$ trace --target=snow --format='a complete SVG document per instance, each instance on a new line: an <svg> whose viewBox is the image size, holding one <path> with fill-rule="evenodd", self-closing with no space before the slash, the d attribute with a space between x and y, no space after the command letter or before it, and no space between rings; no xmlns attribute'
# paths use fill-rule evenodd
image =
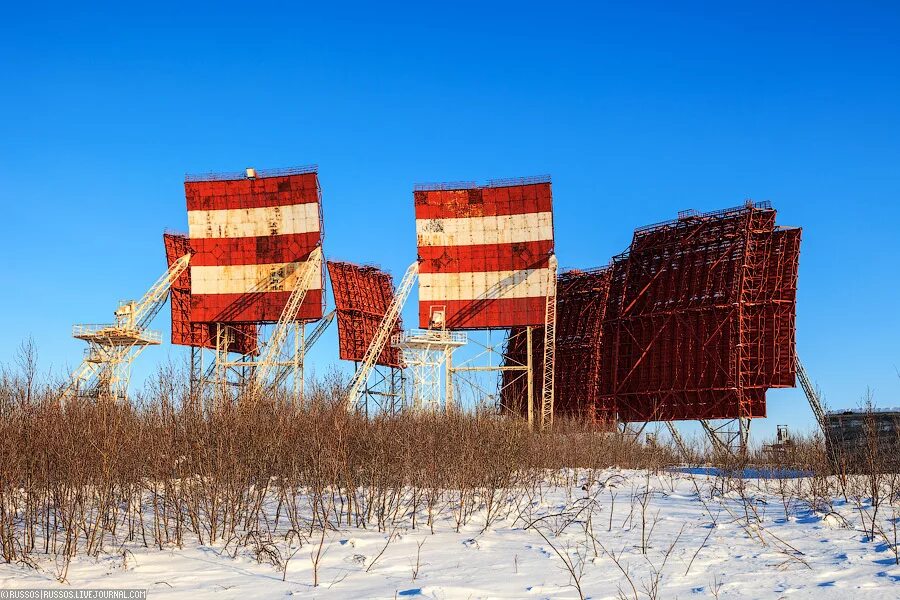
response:
<svg viewBox="0 0 900 600"><path fill-rule="evenodd" d="M433 533L426 527L410 528L408 519L397 529L382 532L348 527L327 534L322 542L316 587L312 558L319 549L318 533L299 549L276 539L277 552L290 557L286 572L246 548L195 545L161 550L128 542L121 551L111 547L97 558L79 556L71 563L66 584L56 581L61 567L54 558L39 559L35 566L0 565L0 587L107 588L147 587L150 598L265 598L295 596L315 598L579 598L579 593L567 564L579 577L580 590L588 598L817 598L900 598L900 572L891 543L882 538L870 540L862 529L859 504L836 497L813 508L799 498L806 482L801 476L785 481L752 475L734 482L709 471L686 469L657 473L611 470L581 474L574 485L564 485L565 473L549 474L546 486L511 502L509 510L486 529L483 513L457 532L451 506L440 514ZM778 485L797 491L782 495Z"/></svg>

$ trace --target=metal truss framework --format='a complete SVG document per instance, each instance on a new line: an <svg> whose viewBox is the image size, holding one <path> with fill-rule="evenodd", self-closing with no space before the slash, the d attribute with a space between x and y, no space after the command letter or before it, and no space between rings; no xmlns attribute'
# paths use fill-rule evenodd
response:
<svg viewBox="0 0 900 600"><path fill-rule="evenodd" d="M704 214L684 211L677 220L636 230L629 252L614 258L608 301L603 325L599 409L604 415L614 411L622 421L649 421L725 419L746 419L765 416L765 390L770 387L794 386L794 317L800 230L775 228L775 212L768 203L748 204L742 207Z"/></svg>
<svg viewBox="0 0 900 600"><path fill-rule="evenodd" d="M188 267L191 254L185 254L175 261L139 300L120 303L115 313L116 322L111 324L74 325L73 336L88 343L82 363L72 374L71 381L62 394L62 398L87 397L102 400L126 400L132 362L149 346L161 344L161 334L147 328L163 306L172 284Z"/></svg>
<svg viewBox="0 0 900 600"><path fill-rule="evenodd" d="M610 271L606 268L568 271L559 275L557 283L553 413L579 419L592 419L599 392L599 365L603 315L605 310ZM532 389L532 403L525 401L529 397L524 380L513 373L504 373L505 382L501 405L505 411L524 416L532 405L538 403ZM506 366L524 365L528 359L525 328L513 328L509 333L504 353ZM540 369L544 369L543 357L545 336L543 328L535 328L537 343L531 354Z"/></svg>
<svg viewBox="0 0 900 600"><path fill-rule="evenodd" d="M598 423L699 420L717 448L739 451L746 446L750 418L765 416L765 391L772 387L793 387L797 371L794 345L797 272L801 229L776 227L775 212L768 203L751 204L706 214L683 210L677 220L637 229L629 251L615 258L610 267L586 272L568 272L559 277L555 412L592 420ZM523 416L527 409L525 386L510 375L503 399L503 408ZM522 331L512 330L506 351L513 365L526 362ZM539 347L533 353L536 362L543 350Z"/></svg>
<svg viewBox="0 0 900 600"><path fill-rule="evenodd" d="M446 373L447 384L443 401L444 409L448 410L453 404L453 386L450 371L452 367L452 355L455 350L468 342L466 333L440 329L416 329L393 335L392 344L401 350L404 364L413 370L412 406L417 410L438 411L442 405L441 390L442 371Z"/></svg>
<svg viewBox="0 0 900 600"><path fill-rule="evenodd" d="M373 340L378 333L383 320L395 296L394 288L390 274L374 266L361 266L346 262L328 261L328 270L337 313L338 329L339 359L357 362L362 361ZM387 343L376 359L376 364L395 368L401 366L399 350ZM398 315L391 335L398 333L402 330L402 320Z"/></svg>
<svg viewBox="0 0 900 600"><path fill-rule="evenodd" d="M376 364L370 371L365 384L360 391L355 407L368 417L378 413L395 415L402 411L405 404L405 393L406 379L403 368L385 367Z"/></svg>
<svg viewBox="0 0 900 600"><path fill-rule="evenodd" d="M418 275L418 262L416 261L409 266L402 279L396 294L394 294L381 319L380 323L372 336L361 362L358 367L350 388L347 399L348 409L354 409L357 405L370 373L379 361L380 357L384 357L384 353L392 337L400 334L397 330L400 320L400 313L410 293Z"/></svg>
<svg viewBox="0 0 900 600"><path fill-rule="evenodd" d="M712 445L714 450L736 456L741 456L745 454L748 446L751 418L740 418L714 422L707 420L700 420L701 425Z"/></svg>
<svg viewBox="0 0 900 600"><path fill-rule="evenodd" d="M458 390L468 387L476 398L481 399L475 403L483 408L510 413L503 403L514 395L520 400L518 415L526 419L529 429L540 423L542 388L535 385L535 373L540 361L535 359L539 348L543 355L541 327L514 327L514 335L508 330L498 343L492 342L492 331L486 331L487 339L483 342L469 336L469 346L475 349L475 354L449 369L449 375L453 381L452 386L459 397L463 394ZM493 372L500 372L499 380L488 383L479 376ZM507 353L510 347L523 347L519 354L511 356ZM529 348L532 352L525 352L524 348ZM511 392L511 387L517 391Z"/></svg>
<svg viewBox="0 0 900 600"><path fill-rule="evenodd" d="M207 353L203 347L191 347L191 388L198 397L211 391L214 398L235 399L239 393L253 384L257 363L252 355L239 354L233 358L234 336L240 333L240 324L211 324L215 332L214 339L217 343L208 361L203 358ZM303 398L303 380L305 354L322 336L336 316L334 310L316 322L308 333L303 322L294 323L284 344L282 354L273 365L273 374L270 387L274 389L289 383L294 398ZM260 339L266 339L266 326L260 326Z"/></svg>
<svg viewBox="0 0 900 600"><path fill-rule="evenodd" d="M558 264L555 255L551 255L549 262L546 305L545 310L544 335L542 369L542 395L540 429L547 429L552 426L554 411L554 381L556 334L557 304L557 276Z"/></svg>

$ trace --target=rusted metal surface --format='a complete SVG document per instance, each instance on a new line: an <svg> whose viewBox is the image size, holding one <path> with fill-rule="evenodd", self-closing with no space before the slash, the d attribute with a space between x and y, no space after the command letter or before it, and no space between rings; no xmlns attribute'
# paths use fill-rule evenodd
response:
<svg viewBox="0 0 900 600"><path fill-rule="evenodd" d="M418 255L420 262L419 287L419 327L444 326L451 329L489 329L543 324L549 276L549 258L553 251L552 193L548 176L517 180L498 180L481 187L466 182L417 186L414 193Z"/></svg>
<svg viewBox="0 0 900 600"><path fill-rule="evenodd" d="M302 265L322 240L321 204L317 175L314 168L300 168L295 170L218 174L186 177L185 187L190 239L194 254L191 263L191 298L190 315L192 322L257 323L277 321L297 281ZM322 283L324 274L320 272L313 287L308 291L297 315L297 320L315 320L321 318L323 311Z"/></svg>
<svg viewBox="0 0 900 600"><path fill-rule="evenodd" d="M603 320L611 271L607 268L587 270L576 270L560 273L557 285L557 307L554 409L556 414L577 418L594 418L609 412L609 419L615 419L614 407L601 407L599 395L600 352ZM527 382L521 373L504 371L501 397L504 410L524 417L526 413ZM525 327L511 329L504 354L506 365L525 364L527 359ZM542 328L535 328L532 337L533 362L538 370L542 368L543 346ZM535 407L539 405L540 390L536 385L533 394Z"/></svg>
<svg viewBox="0 0 900 600"><path fill-rule="evenodd" d="M629 251L615 258L603 328L600 381L600 407L613 406L621 421L655 421L765 417L765 391L769 387L794 385L794 322L800 229L775 229L775 212L767 202L749 205L706 214L686 213L676 220L636 230Z"/></svg>
<svg viewBox="0 0 900 600"><path fill-rule="evenodd" d="M776 213L767 202L704 214L684 210L677 220L636 229L629 251L614 258L609 268L582 273L565 273L559 279L556 379L558 414L581 415L598 422L623 421L657 421L764 417L767 388L795 386L796 375L795 328L797 282L801 229L776 227ZM514 373L506 373L501 401L508 411L525 414L525 382ZM523 364L526 358L524 330L513 328L510 335L507 364ZM533 359L538 365L541 354L539 335L533 343Z"/></svg>
<svg viewBox="0 0 900 600"><path fill-rule="evenodd" d="M339 357L343 360L362 361L394 297L394 288L391 275L374 266L361 266L346 262L328 261L327 265L336 307L338 324ZM379 365L393 367L401 367L399 350L388 343L375 362ZM393 334L399 335L402 330L402 323L399 319L393 330Z"/></svg>
<svg viewBox="0 0 900 600"><path fill-rule="evenodd" d="M173 344L212 349L216 348L215 325L207 323L191 323L190 318L191 292L190 279L190 269L186 269L170 287L171 327L171 340ZM256 354L258 345L257 328L256 324L236 324L231 328L232 336L227 351L243 354ZM170 266L180 257L191 251L190 242L186 235L166 233L163 237L168 265Z"/></svg>

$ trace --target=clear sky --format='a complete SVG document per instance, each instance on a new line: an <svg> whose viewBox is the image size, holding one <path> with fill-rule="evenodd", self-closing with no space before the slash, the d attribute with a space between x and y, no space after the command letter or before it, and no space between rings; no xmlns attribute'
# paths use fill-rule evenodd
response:
<svg viewBox="0 0 900 600"><path fill-rule="evenodd" d="M550 173L553 178L557 251L562 267L596 267L627 247L634 227L674 217L679 209L715 210L753 199L773 201L782 224L804 226L798 309L798 351L832 407L856 406L868 386L881 406L900 405L900 282L900 207L900 10L895 3L720 3L445 3L398 5L219 3L202 7L121 2L102 7L7 4L0 25L0 157L4 278L0 298L0 360L8 361L21 338L34 337L45 369L76 365L83 348L69 336L72 323L109 321L117 299L138 297L165 268L161 232L185 229L184 173L319 164L324 200L327 254L334 258L381 264L398 277L415 257L412 188L416 182L484 179ZM810 428L809 409L800 390L770 391L768 419L756 427L767 433L779 422ZM181 350L167 344L142 355L139 376ZM325 337L311 357L319 370L336 361L336 341ZM155 324L167 332L167 312Z"/></svg>

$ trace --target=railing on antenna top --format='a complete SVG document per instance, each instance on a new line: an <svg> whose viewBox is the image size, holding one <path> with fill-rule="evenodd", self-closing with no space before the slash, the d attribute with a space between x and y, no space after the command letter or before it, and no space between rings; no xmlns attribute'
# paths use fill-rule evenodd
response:
<svg viewBox="0 0 900 600"><path fill-rule="evenodd" d="M523 185L528 185L544 183L550 183L551 179L550 175L539 175L526 177L495 179L490 179L481 187L490 188L509 187ZM452 182L424 183L415 184L414 191L450 191L475 189L479 187L477 183L473 181L454 181Z"/></svg>
<svg viewBox="0 0 900 600"><path fill-rule="evenodd" d="M162 343L162 332L154 330L143 329L118 325L114 323L106 323L104 324L78 324L73 326L72 332L72 336L76 338L97 337L114 337L124 335L129 335L147 341L154 343Z"/></svg>
<svg viewBox="0 0 900 600"><path fill-rule="evenodd" d="M514 178L489 179L485 187L491 188L502 187L508 187L522 185L528 185L546 183L550 183L551 179L550 174L542 175Z"/></svg>
<svg viewBox="0 0 900 600"><path fill-rule="evenodd" d="M705 219L726 217L742 213L749 209L766 210L772 210L772 206L771 201L766 201L752 202L748 201L745 205L714 211L700 213L693 209L679 211L677 219L664 221L639 227L634 230L635 234L647 233L662 228L677 225L682 221L693 219Z"/></svg>
<svg viewBox="0 0 900 600"><path fill-rule="evenodd" d="M317 173L318 166L315 164L300 166L274 169L256 169L256 179L271 177L276 177ZM247 179L247 173L245 169L244 171L222 172L213 172L185 175L185 182L222 181L229 181Z"/></svg>
<svg viewBox="0 0 900 600"><path fill-rule="evenodd" d="M463 190L474 189L478 187L477 183L473 181L456 181L452 182L424 183L414 184L414 191L442 191Z"/></svg>

